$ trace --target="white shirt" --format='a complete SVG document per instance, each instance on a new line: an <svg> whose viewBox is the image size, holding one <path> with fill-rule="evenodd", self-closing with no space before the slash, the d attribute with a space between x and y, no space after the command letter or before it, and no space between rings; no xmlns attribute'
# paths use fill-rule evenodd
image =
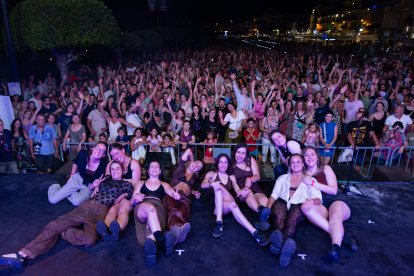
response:
<svg viewBox="0 0 414 276"><path fill-rule="evenodd" d="M225 118L224 119L225 122L230 122L228 128L233 129L231 130L236 130L239 128L240 128L242 120L243 120L246 118L244 112L242 111L237 111L237 115L236 118L233 118L231 115L231 113L226 114Z"/></svg>
<svg viewBox="0 0 414 276"><path fill-rule="evenodd" d="M355 120L356 114L357 113L359 109L364 107L362 101L360 100L355 100L351 102L349 101L348 101L344 103L344 108L346 112L345 117L344 123L350 123L350 122Z"/></svg>
<svg viewBox="0 0 414 276"><path fill-rule="evenodd" d="M107 100L109 97L110 96L112 95L113 97L114 93L112 90L109 90L105 92L104 95L105 99Z"/></svg>
<svg viewBox="0 0 414 276"><path fill-rule="evenodd" d="M28 102L32 101L32 103L33 101L36 107L36 109L37 109L41 108L42 104L38 102L39 101L35 98L34 97L30 98Z"/></svg>
<svg viewBox="0 0 414 276"><path fill-rule="evenodd" d="M105 118L104 113L99 111L98 109L93 109L89 114L87 118L89 120L91 120L91 125L93 129L96 133L95 140L98 140L99 138L99 133L100 135L103 131L101 129L106 127L107 122Z"/></svg>
<svg viewBox="0 0 414 276"><path fill-rule="evenodd" d="M134 132L136 128L142 128L142 122L138 115L134 113L132 113L126 116L126 121L137 127L134 128L127 125L127 134L128 136L133 135Z"/></svg>
<svg viewBox="0 0 414 276"><path fill-rule="evenodd" d="M99 91L99 87L96 86L92 88L93 87L90 87L88 88L91 95L92 93L96 96L98 95L100 90Z"/></svg>
<svg viewBox="0 0 414 276"><path fill-rule="evenodd" d="M399 120L394 114L389 116L388 116L385 121L385 125L387 125L390 127L387 129L392 129L393 124L398 121L402 122L403 126L403 129L401 129L401 132L404 132L407 125L409 125L413 123L412 118L411 120L410 116L403 114L401 118Z"/></svg>
<svg viewBox="0 0 414 276"><path fill-rule="evenodd" d="M291 198L289 198L290 188L290 174L284 174L277 179L271 195L276 200L280 198L287 202L287 208L289 209L292 204L301 204L307 200L316 198L322 200L322 195L320 191L312 186L301 183L300 184ZM312 178L316 183L316 181L312 176Z"/></svg>

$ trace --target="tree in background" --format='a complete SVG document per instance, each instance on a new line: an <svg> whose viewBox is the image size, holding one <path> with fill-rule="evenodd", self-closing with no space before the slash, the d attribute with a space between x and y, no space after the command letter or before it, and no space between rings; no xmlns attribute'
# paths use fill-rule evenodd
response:
<svg viewBox="0 0 414 276"><path fill-rule="evenodd" d="M77 54L82 49L93 45L114 46L118 43L120 32L118 25L111 11L103 2L96 0L25 0L17 5L12 11L10 18L14 41L17 49L22 49L27 48L35 51L48 50L55 56L57 66L63 79L67 74L69 63L77 58Z"/></svg>

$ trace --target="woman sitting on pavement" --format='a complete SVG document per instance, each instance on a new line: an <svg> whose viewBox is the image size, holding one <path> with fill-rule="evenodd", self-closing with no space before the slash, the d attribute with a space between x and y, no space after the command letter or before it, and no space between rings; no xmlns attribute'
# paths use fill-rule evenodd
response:
<svg viewBox="0 0 414 276"><path fill-rule="evenodd" d="M191 226L189 222L190 216L190 206L191 204L190 195L193 195L197 200L201 195L199 191L195 190L195 183L198 178L198 174L203 168L203 164L201 161L195 160L191 149L187 149L183 154L171 178L171 185L181 196L180 200L176 200L169 196L164 196L163 204L167 212L167 227L175 236L177 243L185 241L187 235L191 229Z"/></svg>
<svg viewBox="0 0 414 276"><path fill-rule="evenodd" d="M53 184L49 187L48 194L48 199L50 203L55 204L66 198L74 205L77 206L89 199L92 193L88 188L88 185L103 175L105 171L107 164L106 156L107 144L99 142L93 148L90 155L86 150L81 150L73 162L70 178L62 188L59 184Z"/></svg>
<svg viewBox="0 0 414 276"><path fill-rule="evenodd" d="M332 261L339 262L341 255L341 245L343 241L350 245L353 252L357 250L356 241L348 236L344 239L344 227L343 222L349 219L351 215L351 211L349 206L344 201L335 199L335 195L337 194L338 187L336 175L329 165L323 165L319 157L315 148L311 147L307 147L304 151L304 155L306 170L306 174L315 178L317 182L313 182L313 187L321 191L323 198L323 205L311 204L302 204L302 211L308 220L325 231L331 236L332 246L328 254L329 259Z"/></svg>
<svg viewBox="0 0 414 276"><path fill-rule="evenodd" d="M110 240L115 241L119 240L119 233L126 228L129 222L129 214L132 210L130 200L124 199L123 200L117 201L110 209L105 219L97 222L96 228L101 237L105 242ZM111 144L110 154L113 161L108 164L106 172L107 176L109 173L109 169L112 162L115 161L120 163L123 169L122 176L123 179L131 183L131 184L134 189L141 178L141 168L138 161L126 155L124 147L118 143ZM109 226L110 233L107 231Z"/></svg>
<svg viewBox="0 0 414 276"><path fill-rule="evenodd" d="M316 181L311 177L305 175L303 171L304 167L304 159L302 155L298 154L293 154L288 159L288 164L290 169L290 173L282 175L277 179L271 195L268 201L268 207L271 207L276 230L272 232L270 239L271 243L270 250L275 256L279 255L279 262L282 267L287 267L290 263L293 255L296 249L296 243L294 239L296 228L305 218L301 210L301 206L318 205L322 204L322 196L320 191L312 186Z"/></svg>
<svg viewBox="0 0 414 276"><path fill-rule="evenodd" d="M258 165L254 157L249 156L247 146L245 143L239 143L234 149L232 154L233 174L236 178L237 192L237 198L242 201L245 201L252 210L258 213L259 218L259 222L255 223L256 228L262 231L266 231L269 227L268 219L270 215L271 211L267 206L268 198L259 186L258 182L260 179L260 174Z"/></svg>
<svg viewBox="0 0 414 276"><path fill-rule="evenodd" d="M140 181L135 188L131 202L135 206L134 213L136 234L139 244L144 246L146 257L146 265L151 266L156 264L156 258L157 248L161 249L165 252L166 256L171 256L173 252L173 248L176 242L173 234L169 231L164 232L166 224L166 211L162 203L162 201L165 195L169 195L176 200L180 200L181 198L180 194L176 191L167 183L160 180L161 168L159 163L154 161L149 164L148 173L149 178L144 181Z"/></svg>
<svg viewBox="0 0 414 276"><path fill-rule="evenodd" d="M111 176L105 178L103 174L99 179L95 179L93 183L88 186L91 191L97 187L101 187L93 196L93 197L71 211L61 216L44 227L42 231L37 237L15 253L4 255L0 257L0 265L6 265L16 267L22 267L28 259L33 259L45 253L55 245L60 236L73 245L80 245L91 246L95 244L98 238L95 228L96 222L105 217L110 207L117 201L126 194L131 197L133 189L128 182L122 180L122 168L120 163L113 161L110 166ZM83 225L80 230L79 225Z"/></svg>
<svg viewBox="0 0 414 276"><path fill-rule="evenodd" d="M231 188L238 194L240 193L240 189L237 184L235 176L231 174L232 167L230 158L225 154L221 154L216 158L215 167L215 171L209 171L202 182L201 187L204 188L213 188L215 197L215 208L214 213L216 216L216 224L211 235L217 238L221 236L223 232L223 222L222 215L231 212L235 218L244 228L250 232L250 233L261 246L265 246L269 243L268 239L260 232L256 230L243 214L237 205L231 193Z"/></svg>

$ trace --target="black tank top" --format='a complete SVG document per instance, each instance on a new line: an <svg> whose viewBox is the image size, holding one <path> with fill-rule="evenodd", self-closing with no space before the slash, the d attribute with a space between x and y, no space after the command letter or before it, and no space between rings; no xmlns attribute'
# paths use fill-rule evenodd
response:
<svg viewBox="0 0 414 276"><path fill-rule="evenodd" d="M132 158L131 158L128 164L127 168L124 172L123 175L123 179L132 179L132 171L131 166Z"/></svg>
<svg viewBox="0 0 414 276"><path fill-rule="evenodd" d="M145 181L140 190L140 193L145 195L146 199L148 197L157 198L160 200L162 200L165 195L165 191L163 186L161 183L160 185L157 189L153 191L149 189L146 185L146 183Z"/></svg>
<svg viewBox="0 0 414 276"><path fill-rule="evenodd" d="M230 191L232 187L231 183L230 182L230 178L228 175L228 179L226 184L222 182L223 181L219 178L218 173L217 173L216 177L214 181L214 182L216 181L220 181L222 185L223 185L226 190L230 192Z"/></svg>
<svg viewBox="0 0 414 276"><path fill-rule="evenodd" d="M375 134L382 136L382 133L386 118L386 115L384 114L383 118L379 120L376 119L375 116L374 116L372 124L373 124L373 130Z"/></svg>

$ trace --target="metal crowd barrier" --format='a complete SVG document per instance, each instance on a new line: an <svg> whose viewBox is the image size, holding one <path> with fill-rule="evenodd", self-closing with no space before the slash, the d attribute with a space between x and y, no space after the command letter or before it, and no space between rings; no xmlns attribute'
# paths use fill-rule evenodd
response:
<svg viewBox="0 0 414 276"><path fill-rule="evenodd" d="M330 166L344 165L348 166L351 165L358 168L361 175L366 178L370 178L375 166L387 165L391 156L393 156L390 148L386 147L381 147L377 148L373 147L358 147L354 149L353 154L347 162L338 162L339 156L346 150L350 149L350 147L332 147L332 157L329 162ZM218 154L223 153L230 155L233 149L237 144L218 143L216 144L192 143L188 145L194 147L194 156L197 160L197 155L205 153L206 148L211 147L213 148L213 157L216 157ZM274 147L273 144L263 143L258 143L256 144L247 144L247 146L256 146L257 150L252 155L258 160L263 159L262 150L264 146ZM266 160L273 160L273 166L280 164L282 160L277 149L274 152L269 148L270 153ZM320 147L318 152L323 152L324 148ZM180 149L178 149L178 156L180 156ZM274 156L270 156L271 153ZM257 157L261 156L261 158Z"/></svg>
<svg viewBox="0 0 414 276"><path fill-rule="evenodd" d="M414 170L414 146L406 146L408 147L404 147L404 150L402 154L399 153L399 148L394 149L390 155L390 157L387 164L389 166L394 166L402 168L408 173L413 176Z"/></svg>

